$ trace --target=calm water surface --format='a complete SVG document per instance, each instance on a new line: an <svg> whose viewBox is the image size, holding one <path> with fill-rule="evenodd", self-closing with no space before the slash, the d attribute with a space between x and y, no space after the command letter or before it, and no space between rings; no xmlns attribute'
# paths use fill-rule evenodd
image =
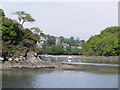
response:
<svg viewBox="0 0 120 90"><path fill-rule="evenodd" d="M28 71L3 71L3 84L2 82L3 88L118 88L118 75L116 74L101 74L89 72L79 71L32 71L26 70Z"/></svg>

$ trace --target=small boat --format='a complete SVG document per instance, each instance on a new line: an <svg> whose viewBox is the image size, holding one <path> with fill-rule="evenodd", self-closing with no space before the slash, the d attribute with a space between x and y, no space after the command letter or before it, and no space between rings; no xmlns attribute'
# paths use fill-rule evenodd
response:
<svg viewBox="0 0 120 90"><path fill-rule="evenodd" d="M72 55L71 57L70 55L67 59L68 62L71 62L73 59Z"/></svg>

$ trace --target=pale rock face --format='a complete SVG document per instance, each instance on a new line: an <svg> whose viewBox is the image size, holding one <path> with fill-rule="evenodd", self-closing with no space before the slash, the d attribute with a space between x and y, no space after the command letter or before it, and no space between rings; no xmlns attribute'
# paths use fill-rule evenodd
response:
<svg viewBox="0 0 120 90"><path fill-rule="evenodd" d="M21 56L19 59L20 60L22 60Z"/></svg>
<svg viewBox="0 0 120 90"><path fill-rule="evenodd" d="M20 56L19 59L20 60L22 61L23 60L24 62L25 58L26 57Z"/></svg>
<svg viewBox="0 0 120 90"><path fill-rule="evenodd" d="M37 55L37 53L31 51L27 53L27 61L34 60L41 60ZM26 60L26 59L25 58L25 60Z"/></svg>
<svg viewBox="0 0 120 90"><path fill-rule="evenodd" d="M8 61L12 61L14 59L10 58L9 57Z"/></svg>
<svg viewBox="0 0 120 90"><path fill-rule="evenodd" d="M42 60L38 57L36 58L40 61Z"/></svg>
<svg viewBox="0 0 120 90"><path fill-rule="evenodd" d="M27 55L27 60L31 60L34 56L32 52L28 52Z"/></svg>
<svg viewBox="0 0 120 90"><path fill-rule="evenodd" d="M5 59L2 57L0 57L0 61L3 61Z"/></svg>
<svg viewBox="0 0 120 90"><path fill-rule="evenodd" d="M19 61L19 58L15 58L15 61Z"/></svg>
<svg viewBox="0 0 120 90"><path fill-rule="evenodd" d="M34 57L30 59L35 60L36 60L36 57Z"/></svg>

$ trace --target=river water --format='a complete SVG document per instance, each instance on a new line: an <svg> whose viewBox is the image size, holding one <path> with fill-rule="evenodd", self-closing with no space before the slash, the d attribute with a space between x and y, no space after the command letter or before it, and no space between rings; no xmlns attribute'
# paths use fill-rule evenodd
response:
<svg viewBox="0 0 120 90"><path fill-rule="evenodd" d="M61 71L53 70L55 71L50 70L46 70L42 71L34 70L35 71L25 70L21 71L15 70L17 71L3 71L3 79L2 77L3 82L2 84L3 88L118 88L118 74L103 74L90 72L80 71L65 70Z"/></svg>
<svg viewBox="0 0 120 90"><path fill-rule="evenodd" d="M89 65L102 66L120 66L119 64L106 64L94 63L90 63L78 62L62 62L62 64L67 64L80 65Z"/></svg>

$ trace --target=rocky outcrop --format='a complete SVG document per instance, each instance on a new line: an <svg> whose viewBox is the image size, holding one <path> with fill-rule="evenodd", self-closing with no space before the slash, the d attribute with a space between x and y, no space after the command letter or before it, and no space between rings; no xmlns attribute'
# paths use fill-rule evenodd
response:
<svg viewBox="0 0 120 90"><path fill-rule="evenodd" d="M17 68L55 68L55 66L50 63L46 61L41 60L39 57L39 55L38 57L36 53L31 51L32 52L28 52L27 55L27 57L26 58L22 56L16 57L7 57L7 61L4 61L4 57L3 59L2 57L0 58L2 62L3 60L4 62L5 63L1 63L2 67L2 69L6 69Z"/></svg>
<svg viewBox="0 0 120 90"><path fill-rule="evenodd" d="M27 58L26 56L27 60L41 60L37 54L37 53L31 51L27 53Z"/></svg>
<svg viewBox="0 0 120 90"><path fill-rule="evenodd" d="M4 59L3 57L0 57L0 63L1 65Z"/></svg>
<svg viewBox="0 0 120 90"><path fill-rule="evenodd" d="M50 66L48 62L43 61L39 58L35 52L29 52L28 51L27 56L26 58L22 56L16 57L8 57L7 59L8 61L3 62L5 63L0 63L2 64L2 68L4 69L19 68L50 68L48 67L53 68L55 67L51 65ZM5 59L1 57L1 60L3 60Z"/></svg>
<svg viewBox="0 0 120 90"><path fill-rule="evenodd" d="M22 62L17 63L19 62L4 61L6 62L2 64L2 69L5 70L9 70L15 68L24 69L22 68L31 69L35 69L48 68L55 68L55 66L51 64L44 61L34 60L28 60L30 61Z"/></svg>

